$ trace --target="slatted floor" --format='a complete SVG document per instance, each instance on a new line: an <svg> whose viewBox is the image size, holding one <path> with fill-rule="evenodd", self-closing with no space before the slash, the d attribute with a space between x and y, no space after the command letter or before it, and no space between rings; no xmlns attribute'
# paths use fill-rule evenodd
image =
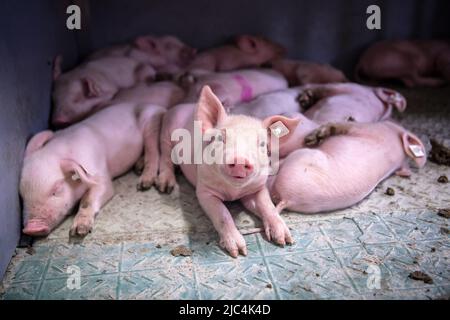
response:
<svg viewBox="0 0 450 320"><path fill-rule="evenodd" d="M437 183L438 178L443 175L450 177L450 167L429 163L420 171L415 170L411 178L392 177L384 182L366 199L352 208L322 215L303 215L296 213L283 214L297 242L292 246L281 248L269 243L259 233L245 236L249 251L248 257L230 258L217 246L217 237L210 222L201 211L192 188L183 178L179 176L180 188L171 195L162 195L154 190L139 194L135 188L137 177L131 173L115 181L117 195L99 214L94 231L81 243L69 243L68 232L72 218L68 219L47 238L34 243L33 249L17 249L0 287L0 298L5 299L443 299L450 298L450 243L448 233L448 219L437 215L439 209L450 208L450 184ZM408 98L409 106L405 114L398 117L403 124L418 134L435 138L449 146L450 132L450 88L440 89L402 90ZM245 212L239 204L231 203L230 208L240 229L249 230L260 225L257 219ZM179 245L184 245L193 251L191 257L173 256L170 251ZM75 267L80 271L80 287L75 289L70 285L73 278L68 272ZM433 281L414 280L408 276L415 271L425 272ZM386 196L385 191L389 186L395 190L395 196Z"/></svg>

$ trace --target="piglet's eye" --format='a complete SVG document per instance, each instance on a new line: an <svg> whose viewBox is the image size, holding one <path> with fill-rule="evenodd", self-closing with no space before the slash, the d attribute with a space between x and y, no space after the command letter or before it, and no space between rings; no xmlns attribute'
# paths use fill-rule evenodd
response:
<svg viewBox="0 0 450 320"><path fill-rule="evenodd" d="M216 140L220 142L223 142L223 136L219 134L219 135L216 136Z"/></svg>
<svg viewBox="0 0 450 320"><path fill-rule="evenodd" d="M265 141L261 141L260 143L260 147L264 148L265 146L266 148L266 142Z"/></svg>

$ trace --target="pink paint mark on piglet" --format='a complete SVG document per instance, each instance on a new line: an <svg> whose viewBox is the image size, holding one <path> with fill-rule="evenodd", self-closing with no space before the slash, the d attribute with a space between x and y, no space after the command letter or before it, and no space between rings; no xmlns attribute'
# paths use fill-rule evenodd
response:
<svg viewBox="0 0 450 320"><path fill-rule="evenodd" d="M241 95L241 102L247 102L253 99L253 91L251 86L247 80L242 76L238 74L236 75L234 75L234 79L239 83L242 88Z"/></svg>

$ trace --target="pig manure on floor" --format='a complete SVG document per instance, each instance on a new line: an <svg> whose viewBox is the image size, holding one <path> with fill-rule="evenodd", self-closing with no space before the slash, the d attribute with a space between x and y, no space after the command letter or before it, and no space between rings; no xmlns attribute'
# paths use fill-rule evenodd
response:
<svg viewBox="0 0 450 320"><path fill-rule="evenodd" d="M433 279L427 274L421 271L415 271L411 273L410 273L408 277L414 280L421 281L428 284L433 284Z"/></svg>
<svg viewBox="0 0 450 320"><path fill-rule="evenodd" d="M28 246L26 250L26 253L30 255L34 255L36 252L35 250L32 246Z"/></svg>
<svg viewBox="0 0 450 320"><path fill-rule="evenodd" d="M432 147L429 159L431 161L436 163L442 165L450 166L450 149L433 139L430 140Z"/></svg>
<svg viewBox="0 0 450 320"><path fill-rule="evenodd" d="M443 175L439 177L437 181L440 183L444 184L448 183L448 177L444 175Z"/></svg>
<svg viewBox="0 0 450 320"><path fill-rule="evenodd" d="M448 219L450 216L450 209L446 208L448 209L440 209L437 214L440 216Z"/></svg>
<svg viewBox="0 0 450 320"><path fill-rule="evenodd" d="M394 189L389 187L388 189L387 187L385 194L389 196L393 196L395 195L395 191Z"/></svg>
<svg viewBox="0 0 450 320"><path fill-rule="evenodd" d="M175 257L182 256L184 257L191 256L193 252L192 250L183 245L180 245L170 251L171 254Z"/></svg>

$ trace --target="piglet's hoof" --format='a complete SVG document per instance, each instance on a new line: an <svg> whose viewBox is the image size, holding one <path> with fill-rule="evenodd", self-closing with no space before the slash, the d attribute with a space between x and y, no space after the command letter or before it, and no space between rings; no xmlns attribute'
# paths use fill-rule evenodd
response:
<svg viewBox="0 0 450 320"><path fill-rule="evenodd" d="M299 103L301 108L305 111L311 107L315 104L314 94L312 90L305 90L300 94L298 95L297 100Z"/></svg>
<svg viewBox="0 0 450 320"><path fill-rule="evenodd" d="M72 227L71 227L69 235L72 237L83 237L85 236L92 231L94 221L92 218L86 217L75 217Z"/></svg>
<svg viewBox="0 0 450 320"><path fill-rule="evenodd" d="M323 143L324 140L329 137L335 135L337 131L335 126L331 125L326 125L317 129L305 137L304 142L306 146L310 147L314 147L318 146Z"/></svg>
<svg viewBox="0 0 450 320"><path fill-rule="evenodd" d="M172 193L172 192L176 185L176 180L175 175L162 172L161 172L157 178L155 183L158 190L162 193L168 193L168 194Z"/></svg>
<svg viewBox="0 0 450 320"><path fill-rule="evenodd" d="M177 84L184 88L188 88L193 85L196 81L196 77L190 73L189 72L185 72L185 73L179 75L175 77L175 82L179 83Z"/></svg>
<svg viewBox="0 0 450 320"><path fill-rule="evenodd" d="M141 179L141 180L137 185L137 190L143 192L151 189L154 183L154 179L148 180Z"/></svg>
<svg viewBox="0 0 450 320"><path fill-rule="evenodd" d="M287 244L290 245L294 243L294 241L290 233L289 229L283 220L280 216L277 216L272 218L265 221L264 222L265 234L268 240L273 242L282 247L283 247Z"/></svg>
<svg viewBox="0 0 450 320"><path fill-rule="evenodd" d="M245 240L241 233L236 229L236 230L229 232L220 236L220 247L227 251L233 258L237 258L240 253L244 256L248 254Z"/></svg>

